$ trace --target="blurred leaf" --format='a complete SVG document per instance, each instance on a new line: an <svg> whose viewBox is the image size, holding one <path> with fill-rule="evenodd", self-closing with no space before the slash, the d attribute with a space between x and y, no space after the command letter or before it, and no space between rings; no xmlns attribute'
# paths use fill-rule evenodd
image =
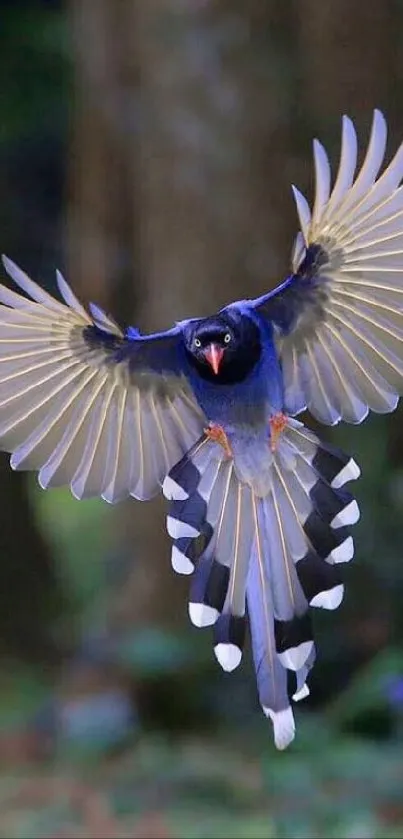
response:
<svg viewBox="0 0 403 839"><path fill-rule="evenodd" d="M108 553L108 547L113 542L109 526L108 514L112 512L105 503L97 499L78 502L67 489L54 490L50 492L38 492L36 479L31 484L35 506L40 522L54 548L54 555L59 564L59 572L71 594L76 606L83 610L87 608L90 613L96 612L100 598L104 595L107 585L105 573L105 559Z"/></svg>
<svg viewBox="0 0 403 839"><path fill-rule="evenodd" d="M360 713L373 710L377 708L390 706L390 687L394 678L403 678L403 651L389 648L382 651L371 661L365 666L359 669L349 685L327 709L328 718L339 726L351 720Z"/></svg>
<svg viewBox="0 0 403 839"><path fill-rule="evenodd" d="M65 122L66 110L66 94L70 53L67 47L68 41L68 30L66 17L62 9L47 10L16 2L14 11L2 12L0 35L0 74L3 79L7 79L7 84L2 86L2 118L0 130L0 142L6 143L39 130L47 130L53 127L57 121Z"/></svg>
<svg viewBox="0 0 403 839"><path fill-rule="evenodd" d="M193 667L199 663L204 655L205 647L203 643L195 643L194 638L189 635L185 636L179 635L166 629L160 629L156 627L144 627L125 635L118 645L117 652L117 659L135 672L139 673L143 677L168 674L184 668Z"/></svg>
<svg viewBox="0 0 403 839"><path fill-rule="evenodd" d="M4 731L14 727L28 723L32 714L36 713L42 702L46 701L49 695L50 682L35 668L29 668L16 661L10 661L3 664L0 674L0 729Z"/></svg>

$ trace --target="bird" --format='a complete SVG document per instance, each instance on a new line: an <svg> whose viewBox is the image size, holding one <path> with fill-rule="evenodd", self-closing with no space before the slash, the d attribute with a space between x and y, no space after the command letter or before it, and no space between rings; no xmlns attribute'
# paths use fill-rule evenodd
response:
<svg viewBox="0 0 403 839"><path fill-rule="evenodd" d="M375 109L364 163L357 168L358 143L353 121L343 116L339 165L333 180L327 152L317 139L313 144L315 182L312 210L303 194L293 186L299 229L292 250L290 273L281 284L259 297L232 302L211 316L181 320L165 331L146 335L134 327L123 328L93 302L85 309L60 272L56 272L60 300L48 293L6 256L3 267L20 291L0 285L0 448L9 453L13 470L36 470L41 488L69 486L75 498L100 497L112 504L130 496L143 501L162 491L167 501L167 529L172 541L171 564L176 573L189 575L189 617L196 627L211 627L215 657L225 671L232 672L240 663L248 629L260 705L272 724L275 747L285 749L295 737L294 704L309 694L308 679L316 657L310 608L337 609L344 594L342 566L353 558L354 546L351 529L361 515L356 501L345 485L361 476L356 460L322 439L299 418L305 410L321 425L361 424L370 412L393 412L403 391L403 144L383 169L387 135L386 119Z"/></svg>

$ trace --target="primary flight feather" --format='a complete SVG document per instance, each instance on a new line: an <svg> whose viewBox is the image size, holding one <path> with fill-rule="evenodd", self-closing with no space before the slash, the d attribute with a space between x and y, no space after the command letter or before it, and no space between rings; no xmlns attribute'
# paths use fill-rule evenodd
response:
<svg viewBox="0 0 403 839"><path fill-rule="evenodd" d="M177 572L191 575L189 614L195 626L213 626L215 655L228 672L240 664L248 612L260 704L273 723L276 746L284 749L293 738L295 728L289 693L289 670L295 674L291 695L295 702L308 694L307 677L316 657L308 606L335 609L344 597L339 566L354 556L350 528L359 518L358 506L344 485L361 474L354 460L328 445L294 417L306 408L322 423L362 422L370 410L381 413L392 411L403 392L403 186L403 145L380 175L386 144L386 123L381 113L375 110L367 154L356 177L357 141L353 123L344 116L340 164L333 188L327 155L318 141L314 142L316 188L312 214L302 193L293 188L301 229L294 246L291 275L277 288L262 297L230 304L212 317L183 321L164 333L142 336L134 327L123 332L113 319L93 304L88 315L59 272L56 279L64 304L51 297L6 257L3 261L7 272L25 295L0 287L0 447L10 453L13 469L37 469L42 488L68 484L76 498L100 496L112 504L130 495L144 500L162 489L169 502L167 525L172 541L172 565Z"/></svg>

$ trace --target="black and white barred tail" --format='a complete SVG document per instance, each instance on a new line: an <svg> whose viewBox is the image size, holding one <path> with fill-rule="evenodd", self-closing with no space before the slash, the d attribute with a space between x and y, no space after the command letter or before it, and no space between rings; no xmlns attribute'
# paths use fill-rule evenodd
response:
<svg viewBox="0 0 403 839"><path fill-rule="evenodd" d="M170 503L167 521L168 531L173 540L172 565L177 572L191 575L189 610L191 621L198 627L213 625L215 656L226 671L235 669L241 660L248 614L260 703L265 714L273 721L275 745L283 750L294 737L295 729L288 690L287 670L295 672L294 702L309 694L306 679L315 659L315 649L308 606L335 609L343 598L343 587L339 565L352 559L354 548L349 528L360 517L357 503L343 485L359 476L360 471L355 461L329 445L321 443L315 435L296 420L290 418L273 457L270 492L260 498L250 485L238 481L234 462L217 443L204 436L171 471L162 488Z"/></svg>

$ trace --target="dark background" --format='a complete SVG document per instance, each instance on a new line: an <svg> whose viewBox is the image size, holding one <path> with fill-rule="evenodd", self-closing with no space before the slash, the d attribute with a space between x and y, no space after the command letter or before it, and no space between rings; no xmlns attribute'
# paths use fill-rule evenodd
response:
<svg viewBox="0 0 403 839"><path fill-rule="evenodd" d="M0 835L20 837L145 837L151 839L306 837L403 837L403 470L402 411L388 417L369 417L363 427L320 431L355 455L363 470L356 489L363 515L356 529L356 558L345 572L348 593L335 614L314 615L320 655L311 681L312 697L296 708L297 739L284 755L274 751L271 728L258 707L250 661L230 677L216 666L209 638L189 625L186 604L187 582L171 572L162 501L111 508L102 502L77 502L65 491L41 492L34 477L11 473L6 455L0 461ZM318 135L328 148L334 168L338 160L342 112L354 118L364 151L374 106L388 116L392 151L403 137L403 3L399 1L303 0L47 0L0 0L0 247L52 291L55 267L61 268L85 303L92 299L126 323L138 323L142 329L165 327L177 318L206 314L234 298L260 294L286 276L297 221L289 187L292 182L312 196L311 139Z"/></svg>

